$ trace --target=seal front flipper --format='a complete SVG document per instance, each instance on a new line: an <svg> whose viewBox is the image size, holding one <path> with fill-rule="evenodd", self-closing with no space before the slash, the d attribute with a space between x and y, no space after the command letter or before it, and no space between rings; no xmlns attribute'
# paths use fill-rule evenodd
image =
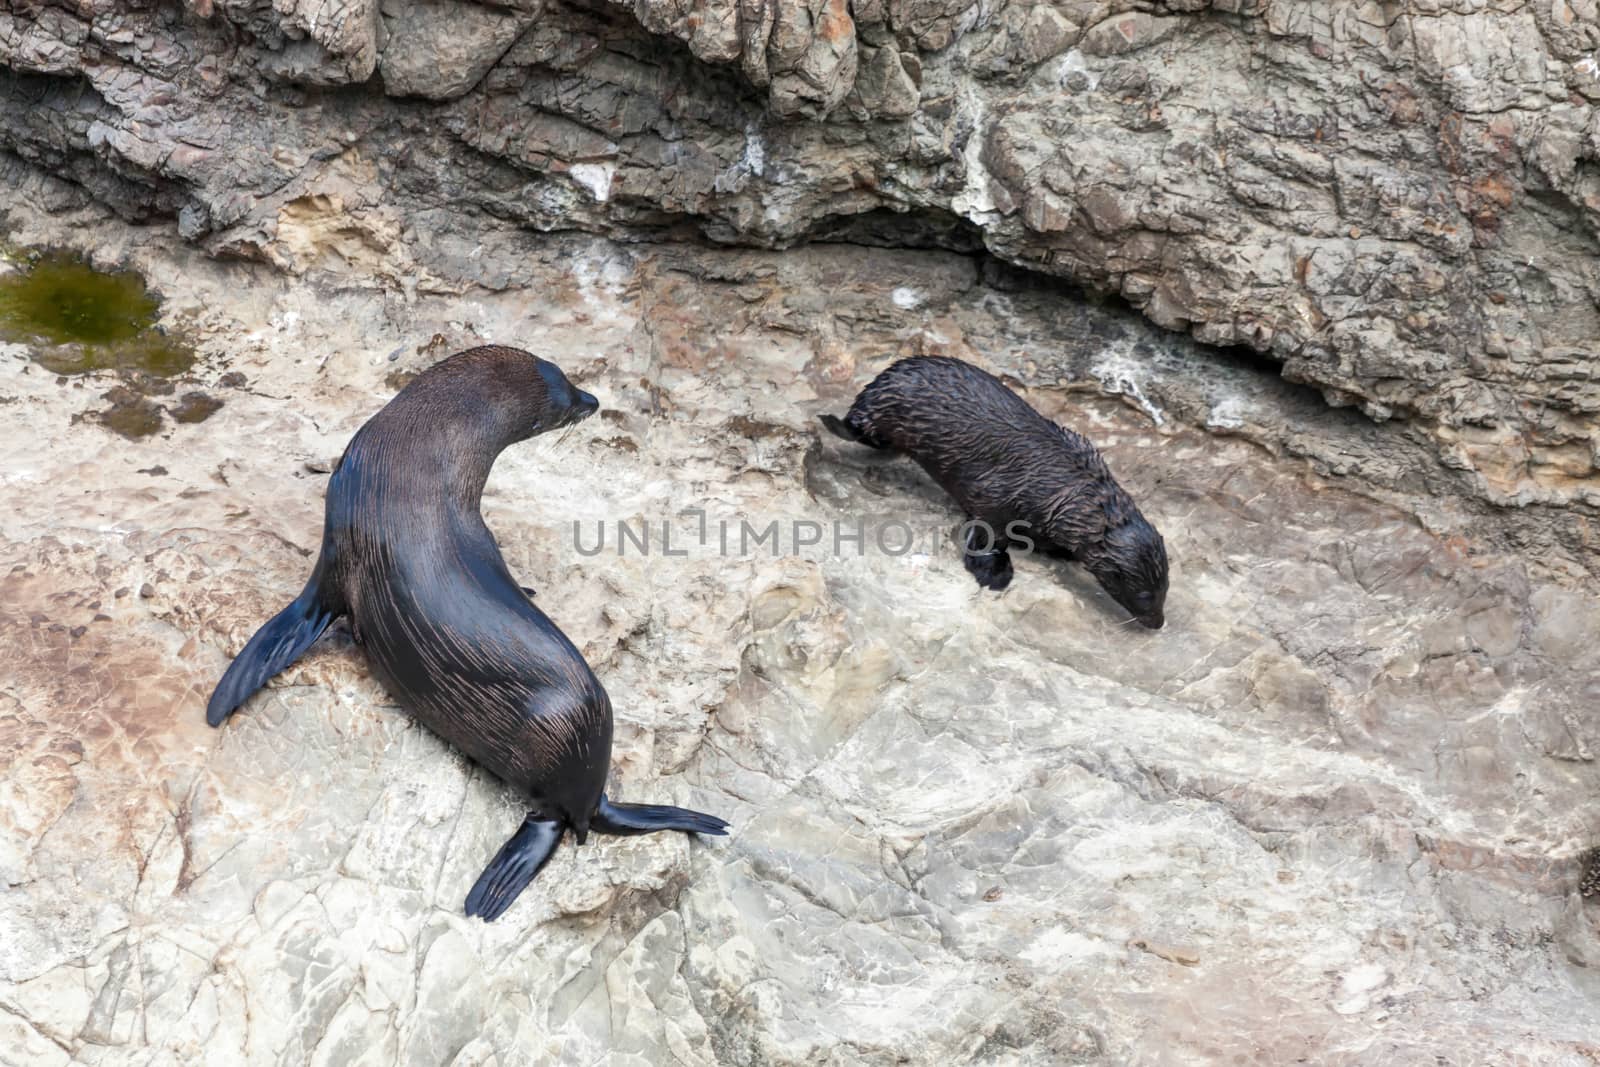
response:
<svg viewBox="0 0 1600 1067"><path fill-rule="evenodd" d="M610 802L603 794L596 811L590 820L589 829L599 832L616 835L635 835L666 830L675 830L713 835L725 835L729 824L716 816L677 807L662 805L640 805Z"/></svg>
<svg viewBox="0 0 1600 1067"><path fill-rule="evenodd" d="M977 549L979 528L975 525L969 527L963 555L963 563L981 587L1001 592L1009 585L1014 573L1012 563L1004 541L997 545L991 537L988 549Z"/></svg>
<svg viewBox="0 0 1600 1067"><path fill-rule="evenodd" d="M311 580L297 599L258 630L227 669L210 698L207 708L207 723L213 727L220 726L234 711L269 679L295 662L343 611L342 607L333 605L322 591L320 579L323 569L320 563Z"/></svg>
<svg viewBox="0 0 1600 1067"><path fill-rule="evenodd" d="M562 821L545 817L539 812L529 814L520 828L506 843L481 875L466 898L465 913L491 922L500 916L535 877L552 856L566 827Z"/></svg>

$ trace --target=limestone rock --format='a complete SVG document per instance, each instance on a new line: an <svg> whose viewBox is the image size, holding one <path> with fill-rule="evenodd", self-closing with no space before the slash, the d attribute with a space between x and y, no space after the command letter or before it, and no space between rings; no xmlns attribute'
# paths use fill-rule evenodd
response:
<svg viewBox="0 0 1600 1067"><path fill-rule="evenodd" d="M6 502L0 525L0 1059L10 1062L909 1064L1407 1061L1585 1063L1600 1025L1600 935L1577 886L1600 829L1600 602L1553 546L1497 548L1497 511L1463 491L1471 473L1436 465L1429 435L1382 432L1259 362L1215 352L1041 279L970 255L821 244L782 253L529 233L517 222L441 209L396 221L427 256L418 276L339 226L331 200L299 216L284 266L210 259L163 227L119 224L81 191L22 167L10 172L9 240L81 248L144 271L202 357L175 391L227 392L216 415L131 442L80 416L108 382L43 374L24 345L2 345ZM729 839L602 838L567 846L498 924L462 918L464 892L523 814L516 797L397 710L338 629L217 732L204 726L204 702L230 655L302 585L318 538L329 462L409 372L485 339L534 346L602 400L603 413L569 433L513 447L497 463L483 506L510 565L593 664L618 709L613 791L627 799L684 802L733 820ZM1174 566L1166 629L1138 631L1074 565L1023 557L1004 596L979 592L948 542L961 516L914 464L820 435L815 415L839 410L889 360L911 353L954 353L1004 374L1043 412L1090 435L1165 536ZM619 547L619 521L651 548Z"/></svg>
<svg viewBox="0 0 1600 1067"><path fill-rule="evenodd" d="M388 0L383 9L387 42L379 63L386 92L398 96L414 96L446 101L460 96L472 88L502 56L537 15L537 10L501 11L458 0Z"/></svg>
<svg viewBox="0 0 1600 1067"><path fill-rule="evenodd" d="M1510 5L1253 0L1162 2L906 0L631 0L627 3L316 0L270 5L242 0L131 8L98 0L73 6L26 3L0 15L0 149L76 182L129 219L175 218L184 235L216 254L289 261L274 245L285 204L326 194L346 152L383 160L357 213L412 219L444 205L545 230L577 228L632 239L696 231L719 242L781 247L822 235L970 249L1126 299L1155 322L1213 345L1250 347L1336 405L1352 405L1393 433L1430 437L1439 464L1468 473L1475 499L1518 510L1540 538L1555 510L1592 525L1600 516L1600 400L1594 338L1600 335L1600 20L1592 0ZM391 246L393 262L425 260L420 229Z"/></svg>

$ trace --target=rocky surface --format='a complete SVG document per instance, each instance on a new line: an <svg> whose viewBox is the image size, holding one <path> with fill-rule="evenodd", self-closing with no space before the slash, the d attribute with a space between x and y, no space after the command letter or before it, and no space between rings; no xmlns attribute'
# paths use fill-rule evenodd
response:
<svg viewBox="0 0 1600 1067"><path fill-rule="evenodd" d="M532 236L510 225L434 248L431 286L373 285L360 235L322 230L297 256L351 249L360 271L298 278L259 264L211 261L162 226L126 227L37 176L13 186L10 235L22 244L73 244L142 270L166 297L164 320L200 341L201 360L177 388L225 398L211 418L130 442L89 419L115 378L46 374L19 344L0 348L6 451L0 568L0 1062L331 1064L1287 1063L1593 1063L1600 1050L1600 929L1577 893L1581 854L1599 839L1600 604L1581 576L1494 550L1466 504L1435 491L1433 454L1251 361L1222 356L969 255L822 245L781 253ZM204 726L203 702L231 653L303 583L320 526L325 472L352 432L415 370L480 338L535 347L603 400L601 417L502 456L484 503L511 566L590 659L617 706L616 793L696 805L733 820L728 840L604 839L565 849L498 924L462 918L464 892L521 815L514 796L404 717L338 631L219 732ZM814 424L898 354L963 354L1010 376L1041 409L1092 435L1166 537L1174 563L1167 629L1141 632L1072 566L1025 558L1005 595L982 595L938 537L960 518L916 467L819 436ZM616 521L651 524L651 554L616 547ZM739 549L740 525L776 522L782 540ZM795 547L794 522L821 523L822 544Z"/></svg>
<svg viewBox="0 0 1600 1067"><path fill-rule="evenodd" d="M108 0L9 0L0 18L0 148L68 177L129 218L175 217L184 235L216 254L264 259L297 273L350 265L425 291L440 277L439 247L458 241L463 217L630 236L698 234L718 241L777 246L824 234L878 243L984 247L1001 259L1123 297L1158 324L1256 351L1336 405L1353 405L1434 456L1434 478L1454 476L1459 496L1518 509L1504 545L1588 558L1600 509L1600 111L1600 9L1594 0L1338 2L1331 0L696 0L497 0L203 0L127 5Z"/></svg>

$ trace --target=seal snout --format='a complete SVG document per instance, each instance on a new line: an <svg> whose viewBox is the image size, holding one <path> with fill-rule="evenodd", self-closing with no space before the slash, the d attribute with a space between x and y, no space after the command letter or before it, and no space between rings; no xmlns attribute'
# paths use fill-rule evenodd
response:
<svg viewBox="0 0 1600 1067"><path fill-rule="evenodd" d="M598 398L573 386L565 403L554 407L551 417L551 428L564 428L572 426L593 415L600 407Z"/></svg>
<svg viewBox="0 0 1600 1067"><path fill-rule="evenodd" d="M572 391L572 399L560 416L560 426L570 426L582 421L596 412L599 408L599 401L593 395L575 388Z"/></svg>
<svg viewBox="0 0 1600 1067"><path fill-rule="evenodd" d="M1136 616L1136 619L1142 626L1152 630L1160 630L1164 625L1164 614L1156 614L1145 616Z"/></svg>

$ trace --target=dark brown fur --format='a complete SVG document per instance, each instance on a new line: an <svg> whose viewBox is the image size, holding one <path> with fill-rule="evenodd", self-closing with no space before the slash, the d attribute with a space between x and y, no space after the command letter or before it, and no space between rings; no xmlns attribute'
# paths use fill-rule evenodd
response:
<svg viewBox="0 0 1600 1067"><path fill-rule="evenodd" d="M823 415L823 421L837 436L911 456L958 502L969 518L985 523L997 537L991 547L980 531L970 543L965 562L982 586L1002 590L1013 575L1007 549L1032 540L1082 563L1114 599L1148 627L1162 626L1169 573L1164 542L1110 472L1099 452L1087 439L1046 419L995 377L963 361L945 357L913 357L891 365L861 391L843 420Z"/></svg>
<svg viewBox="0 0 1600 1067"><path fill-rule="evenodd" d="M584 419L598 407L593 397L574 388L556 367L515 348L485 347L460 353L423 372L355 435L329 480L322 551L309 584L298 599L261 629L230 666L209 702L208 722L218 726L267 679L294 661L336 617L346 615L376 674L413 716L530 798L534 811L468 897L468 913L494 919L517 896L570 827L581 844L590 828L618 834L673 828L721 834L726 824L713 817L674 808L612 804L604 794L612 741L612 710L608 696L579 652L514 581L479 511L484 485L498 453L519 440Z"/></svg>

